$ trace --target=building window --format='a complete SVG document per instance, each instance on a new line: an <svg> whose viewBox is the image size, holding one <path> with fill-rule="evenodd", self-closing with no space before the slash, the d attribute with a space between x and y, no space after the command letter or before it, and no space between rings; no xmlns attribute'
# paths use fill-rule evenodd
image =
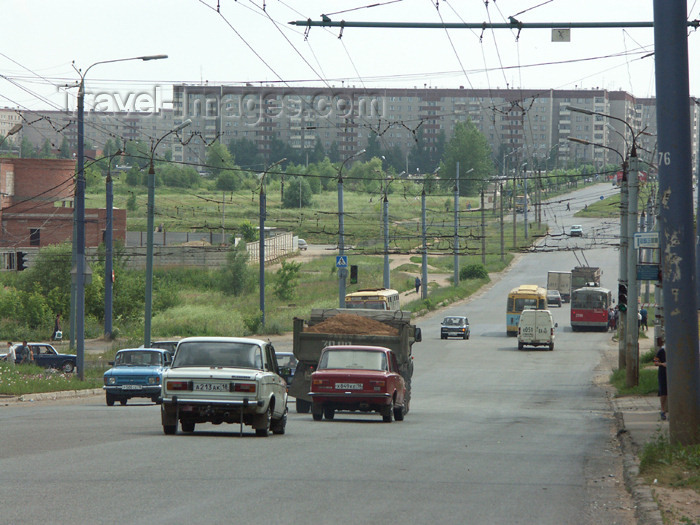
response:
<svg viewBox="0 0 700 525"><path fill-rule="evenodd" d="M30 228L30 246L40 246L40 229L36 228Z"/></svg>

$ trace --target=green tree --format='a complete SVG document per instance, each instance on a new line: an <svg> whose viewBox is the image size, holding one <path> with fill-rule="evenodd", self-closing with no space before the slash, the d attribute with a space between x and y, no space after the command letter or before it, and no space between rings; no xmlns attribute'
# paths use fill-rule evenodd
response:
<svg viewBox="0 0 700 525"><path fill-rule="evenodd" d="M290 261L291 262L283 261L281 268L276 271L276 278L274 286L274 292L275 296L282 300L291 300L294 296L297 288L301 263Z"/></svg>
<svg viewBox="0 0 700 525"><path fill-rule="evenodd" d="M454 187L456 172L456 165L459 161L460 172L459 183L460 195L475 195L481 190L484 180L491 177L495 174L490 147L485 137L470 120L456 124L454 135L447 144L443 160L440 165L440 176L444 190Z"/></svg>
<svg viewBox="0 0 700 525"><path fill-rule="evenodd" d="M20 154L21 158L37 158L37 151L33 144L25 137L21 140L20 150Z"/></svg>
<svg viewBox="0 0 700 525"><path fill-rule="evenodd" d="M221 288L223 292L230 295L237 296L252 290L255 282L254 275L254 271L248 264L249 256L247 251L245 242L239 242L237 246L232 246L227 255L227 261L226 265L222 271Z"/></svg>
<svg viewBox="0 0 700 525"><path fill-rule="evenodd" d="M216 189L222 191L236 191L240 189L242 185L241 178L235 174L229 171L220 173L216 179Z"/></svg>
<svg viewBox="0 0 700 525"><path fill-rule="evenodd" d="M61 145L59 149L59 158L64 159L70 159L72 155L71 149L67 138L63 135Z"/></svg>
<svg viewBox="0 0 700 525"><path fill-rule="evenodd" d="M265 164L265 160L263 155L259 153L256 143L246 138L229 142L228 148L236 162L236 164L247 169L264 169Z"/></svg>
<svg viewBox="0 0 700 525"><path fill-rule="evenodd" d="M242 240L246 242L253 242L258 239L258 235L256 227L248 220L246 220L241 223L239 228Z"/></svg>
<svg viewBox="0 0 700 525"><path fill-rule="evenodd" d="M207 168L214 177L218 177L221 173L234 166L233 158L229 150L219 142L216 141L207 147L206 160Z"/></svg>
<svg viewBox="0 0 700 525"><path fill-rule="evenodd" d="M296 208L309 207L312 203L312 196L313 194L308 180L304 177L298 176L300 177L293 177L289 182L286 187L282 204L283 208Z"/></svg>
<svg viewBox="0 0 700 525"><path fill-rule="evenodd" d="M45 139L39 152L38 157L45 159L56 158L53 152L53 148L51 142L47 139Z"/></svg>

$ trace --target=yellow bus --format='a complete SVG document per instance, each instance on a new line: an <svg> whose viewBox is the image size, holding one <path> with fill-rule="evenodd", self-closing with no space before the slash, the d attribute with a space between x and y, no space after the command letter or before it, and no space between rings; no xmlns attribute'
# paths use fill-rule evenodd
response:
<svg viewBox="0 0 700 525"><path fill-rule="evenodd" d="M399 297L399 292L392 289L378 288L376 289L364 289L354 292L346 294L345 301L345 308L352 309L359 309L400 310Z"/></svg>
<svg viewBox="0 0 700 525"><path fill-rule="evenodd" d="M521 285L518 287L514 288L509 292L508 297L506 311L507 336L516 336L518 331L518 326L521 312L525 309L547 309L546 289L537 285Z"/></svg>

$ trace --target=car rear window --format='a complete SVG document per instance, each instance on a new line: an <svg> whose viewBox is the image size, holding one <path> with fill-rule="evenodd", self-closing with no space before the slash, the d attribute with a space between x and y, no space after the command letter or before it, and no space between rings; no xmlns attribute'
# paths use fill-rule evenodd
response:
<svg viewBox="0 0 700 525"><path fill-rule="evenodd" d="M213 366L262 369L262 352L260 347L254 344L234 342L206 342L195 341L191 342L180 343L172 366L174 368L192 366L202 366L209 367Z"/></svg>
<svg viewBox="0 0 700 525"><path fill-rule="evenodd" d="M386 356L384 352L361 350L331 350L324 352L319 363L318 369L356 369L379 370L388 370Z"/></svg>

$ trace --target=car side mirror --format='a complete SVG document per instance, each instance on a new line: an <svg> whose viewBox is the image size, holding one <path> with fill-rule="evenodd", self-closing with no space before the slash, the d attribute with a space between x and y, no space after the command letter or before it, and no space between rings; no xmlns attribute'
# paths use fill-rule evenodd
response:
<svg viewBox="0 0 700 525"><path fill-rule="evenodd" d="M290 377L292 377L292 372L290 367L279 367L279 375L285 379L288 383Z"/></svg>
<svg viewBox="0 0 700 525"><path fill-rule="evenodd" d="M414 332L414 341L417 342L421 342L422 340L422 333L420 328L419 327L415 327Z"/></svg>
<svg viewBox="0 0 700 525"><path fill-rule="evenodd" d="M558 323L555 323L554 326L556 328L558 328Z"/></svg>
<svg viewBox="0 0 700 525"><path fill-rule="evenodd" d="M113 361L108 361L108 365L113 366L114 366L115 362Z"/></svg>

